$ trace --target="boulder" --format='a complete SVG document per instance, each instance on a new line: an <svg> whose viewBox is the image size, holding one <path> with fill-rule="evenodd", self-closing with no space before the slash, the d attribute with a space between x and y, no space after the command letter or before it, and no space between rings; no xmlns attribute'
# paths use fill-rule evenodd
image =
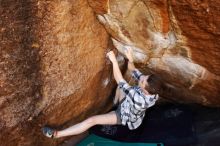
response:
<svg viewBox="0 0 220 146"><path fill-rule="evenodd" d="M107 48L109 48L109 37L103 26L99 23L86 0L76 1L49 1L39 0L23 1L10 0L8 1L0 1L0 85L0 145L9 146L15 145L18 146L30 146L57 145L60 141L50 140L42 135L40 128L46 124L60 128L64 127L77 122L96 113L103 113L110 108L111 99L108 98L114 85L111 71L112 67L105 57Z"/></svg>
<svg viewBox="0 0 220 146"><path fill-rule="evenodd" d="M220 106L220 100L219 96L220 92L220 52L219 54L220 38L220 21L219 10L220 2L214 1L188 1L170 0L172 1L160 0L149 1L145 0L117 0L105 1L106 3L100 0L99 4L89 1L94 10L97 14L98 18L111 36L116 48L123 54L128 47L132 48L135 61L145 72L149 72L157 75L163 78L169 90L163 93L163 97L169 98L178 102L192 103L196 103L208 106Z"/></svg>
<svg viewBox="0 0 220 146"><path fill-rule="evenodd" d="M80 0L70 1L26 0L20 1L8 0L0 2L0 128L0 145L7 146L15 145L20 146L51 146L58 145L65 139L53 140L44 137L41 132L41 127L47 124L60 129L65 128L95 114L104 113L110 109L112 100L109 96L116 85L112 75L112 66L106 58L106 51L116 48L122 55L128 47L132 48L136 64L143 73L153 73L161 77L166 84L167 90L160 96L176 102L195 103L207 106L220 106L219 94L220 80L220 55L219 51L220 41L220 22L219 9L220 1L202 1L156 0L152 1L142 0ZM124 57L119 54L118 59L123 67Z"/></svg>

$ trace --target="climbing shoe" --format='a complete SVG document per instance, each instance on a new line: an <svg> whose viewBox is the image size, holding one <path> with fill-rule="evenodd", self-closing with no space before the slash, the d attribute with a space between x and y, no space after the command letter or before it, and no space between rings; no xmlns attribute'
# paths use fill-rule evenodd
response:
<svg viewBox="0 0 220 146"><path fill-rule="evenodd" d="M46 126L42 128L42 131L45 136L51 138L55 138L55 137L57 133L57 131L49 127Z"/></svg>

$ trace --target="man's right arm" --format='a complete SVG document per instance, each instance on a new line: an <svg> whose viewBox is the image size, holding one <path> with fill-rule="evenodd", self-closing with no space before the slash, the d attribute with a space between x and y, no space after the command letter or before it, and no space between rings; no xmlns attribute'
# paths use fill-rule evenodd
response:
<svg viewBox="0 0 220 146"><path fill-rule="evenodd" d="M131 72L136 69L134 64L133 61L133 56L132 55L133 53L131 48L127 48L127 51L126 49L125 54L128 60L129 60L128 65L129 72L130 70Z"/></svg>
<svg viewBox="0 0 220 146"><path fill-rule="evenodd" d="M129 61L128 64L128 70L132 72L132 70L133 72L136 68L133 62Z"/></svg>
<svg viewBox="0 0 220 146"><path fill-rule="evenodd" d="M133 53L131 48L127 48L127 51L126 49L125 54L129 61L128 64L128 70L132 73L132 77L136 80L139 80L140 78L143 74L137 69L136 68L133 62L133 58L132 53Z"/></svg>

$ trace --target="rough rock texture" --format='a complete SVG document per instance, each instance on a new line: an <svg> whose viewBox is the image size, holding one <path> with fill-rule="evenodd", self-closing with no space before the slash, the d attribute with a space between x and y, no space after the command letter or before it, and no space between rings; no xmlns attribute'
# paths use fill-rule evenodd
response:
<svg viewBox="0 0 220 146"><path fill-rule="evenodd" d="M185 102L191 102L211 106L220 106L220 100L219 96L220 92L220 46L220 20L219 11L220 2L211 0L212 1L182 0L155 0L151 1L145 0L110 0L105 3L100 0L99 4L89 1L91 5L96 12L99 19L105 26L107 31L111 34L114 44L122 54L127 47L132 47L134 53L135 61L140 64L142 68L159 75L167 82L167 86L169 86L169 91L164 92L162 96L169 98L175 98L174 100Z"/></svg>
<svg viewBox="0 0 220 146"><path fill-rule="evenodd" d="M70 123L78 122L88 116L100 112L105 112L110 106L108 97L114 84L111 73L111 65L106 62L105 56L108 46L109 38L104 28L98 21L86 0L77 0L73 1L69 0L62 1L56 0L51 1L39 0L25 0L21 1L11 0L1 0L0 5L0 107L0 146L33 146L37 145L42 146L56 145L61 141L55 141L44 137L41 133L40 128L45 124L57 126L66 126Z"/></svg>

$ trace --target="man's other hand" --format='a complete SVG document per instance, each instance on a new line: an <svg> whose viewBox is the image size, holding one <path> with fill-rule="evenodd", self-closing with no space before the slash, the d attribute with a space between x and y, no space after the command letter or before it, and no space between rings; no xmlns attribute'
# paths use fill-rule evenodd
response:
<svg viewBox="0 0 220 146"><path fill-rule="evenodd" d="M111 51L107 53L108 58L109 58L112 63L115 62L117 62L116 57L113 51Z"/></svg>

